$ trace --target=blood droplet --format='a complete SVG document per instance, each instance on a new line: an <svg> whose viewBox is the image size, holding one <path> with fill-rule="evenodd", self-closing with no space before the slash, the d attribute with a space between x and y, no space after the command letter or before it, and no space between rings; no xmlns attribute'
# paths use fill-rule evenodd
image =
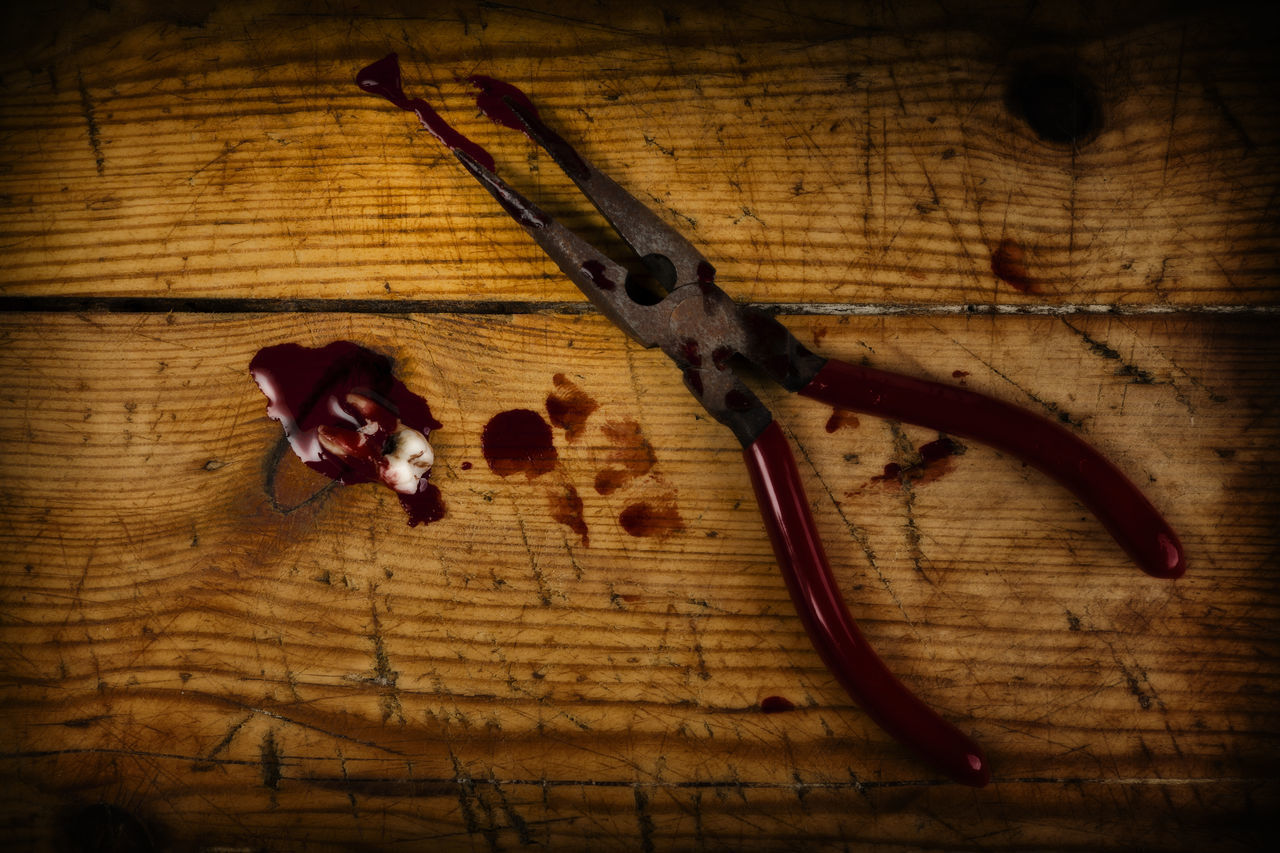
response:
<svg viewBox="0 0 1280 853"><path fill-rule="evenodd" d="M855 427L859 426L860 422L856 414L847 410L834 408L824 428L827 433L833 433L846 426L851 427Z"/></svg>
<svg viewBox="0 0 1280 853"><path fill-rule="evenodd" d="M993 274L1013 287L1020 292L1028 293L1033 291L1033 283L1028 273L1025 261L1025 253L1021 246L1011 239L1005 238L991 255L991 269Z"/></svg>
<svg viewBox="0 0 1280 853"><path fill-rule="evenodd" d="M513 409L497 413L485 426L482 433L482 451L491 470L504 477L523 472L530 480L545 474L555 467L558 456L552 440L551 428L538 412L527 409Z"/></svg>

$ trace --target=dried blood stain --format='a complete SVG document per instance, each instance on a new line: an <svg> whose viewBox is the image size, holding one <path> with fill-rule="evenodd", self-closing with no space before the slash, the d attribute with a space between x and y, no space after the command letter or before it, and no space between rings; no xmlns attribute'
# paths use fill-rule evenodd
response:
<svg viewBox="0 0 1280 853"><path fill-rule="evenodd" d="M1033 292L1033 282L1028 273L1025 261L1025 252L1019 244L1011 239L1005 238L991 255L991 267L992 273L1022 293Z"/></svg>
<svg viewBox="0 0 1280 853"><path fill-rule="evenodd" d="M610 494L651 470L657 461L655 452L643 434L639 424L633 420L610 422L603 427L603 434L614 446L608 457L611 466L600 470L595 479L595 488L598 493L604 495Z"/></svg>
<svg viewBox="0 0 1280 853"><path fill-rule="evenodd" d="M918 459L905 465L895 462L886 464L881 475L873 476L871 481L920 484L934 481L952 469L954 456L962 454L968 449L962 444L946 436L941 436L936 440L920 446L917 450Z"/></svg>
<svg viewBox="0 0 1280 853"><path fill-rule="evenodd" d="M826 433L833 433L846 426L853 428L859 426L860 422L858 418L854 413L844 409L834 408L825 426Z"/></svg>
<svg viewBox="0 0 1280 853"><path fill-rule="evenodd" d="M584 506L576 488L571 484L566 483L561 491L550 493L548 497L553 519L566 526L580 537L581 544L585 547L589 545L588 529L584 517Z"/></svg>
<svg viewBox="0 0 1280 853"><path fill-rule="evenodd" d="M664 539L673 534L684 530L684 524L674 504L670 502L654 503L643 501L628 505L619 516L619 523L628 534L634 537L649 537Z"/></svg>
<svg viewBox="0 0 1280 853"><path fill-rule="evenodd" d="M573 442L581 436L590 417L599 407L597 401L583 391L562 373L558 373L553 376L554 390L546 397L545 406L552 425L564 430L567 441Z"/></svg>

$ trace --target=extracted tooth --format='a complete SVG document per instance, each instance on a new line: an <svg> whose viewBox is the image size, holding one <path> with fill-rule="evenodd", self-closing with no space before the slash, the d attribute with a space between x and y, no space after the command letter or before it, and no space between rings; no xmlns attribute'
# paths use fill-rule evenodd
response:
<svg viewBox="0 0 1280 853"><path fill-rule="evenodd" d="M434 453L425 436L412 428L401 425L387 440L382 449L384 459L379 472L381 479L395 491L405 494L416 494L420 482L429 472L434 462Z"/></svg>

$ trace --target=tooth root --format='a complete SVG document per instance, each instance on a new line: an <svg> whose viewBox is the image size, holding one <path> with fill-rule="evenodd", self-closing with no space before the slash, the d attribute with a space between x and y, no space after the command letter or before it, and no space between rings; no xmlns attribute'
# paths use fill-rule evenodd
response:
<svg viewBox="0 0 1280 853"><path fill-rule="evenodd" d="M319 426L316 432L318 441L327 452L340 458L359 457L367 457L366 437L355 431L341 427L327 426Z"/></svg>
<svg viewBox="0 0 1280 853"><path fill-rule="evenodd" d="M367 419L381 419L394 416L387 408L369 397L357 392L349 392L344 399L360 414Z"/></svg>

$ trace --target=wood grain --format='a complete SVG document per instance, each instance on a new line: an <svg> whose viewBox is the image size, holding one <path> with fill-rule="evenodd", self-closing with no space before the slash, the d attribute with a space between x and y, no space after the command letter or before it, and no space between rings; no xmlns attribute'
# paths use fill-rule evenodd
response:
<svg viewBox="0 0 1280 853"><path fill-rule="evenodd" d="M699 10L613 1L364 5L181 0L0 9L0 838L16 850L292 850L1249 850L1274 848L1280 642L1277 214L1280 137L1274 12L1142 1L1086 7L1028 2L710 4ZM544 155L478 115L460 75L488 73L524 86L556 129L703 248L732 296L775 307L800 338L823 353L960 384L1062 420L1134 476L1184 537L1191 569L1175 584L1144 577L1080 505L1044 477L972 441L940 465L918 465L929 431L833 411L763 389L794 444L814 512L853 614L895 673L989 750L996 779L981 792L942 782L886 737L835 687L801 631L763 532L735 440L698 410L661 356L628 344L412 119L355 90L356 68L398 50L409 85L490 151L512 183L611 252L621 247ZM447 517L412 529L386 489L328 487L286 454L246 366L262 345L351 339L386 353L446 425L432 436ZM498 476L485 465L479 438L490 416L571 390L598 404L576 433L556 429L557 467L537 479ZM1095 93L1097 126L1068 144L1044 136L1076 113L1061 81ZM664 522L632 536L623 521L639 505ZM775 696L796 710L764 713Z"/></svg>
<svg viewBox="0 0 1280 853"><path fill-rule="evenodd" d="M180 4L138 12L95 12L13 27L0 120L0 287L9 295L574 300L578 297L529 240L411 118L358 91L351 82L356 69L394 49L403 55L407 85L430 98L459 128L496 153L503 174L549 209L603 239L599 217L584 216L568 181L518 136L479 118L459 75L490 73L525 87L561 133L705 248L736 297L766 302L964 305L1123 304L1149 306L1262 305L1276 301L1277 73L1270 28L1248 14L1171 14L1158 4L1102 12L1088 21L1017 3L950 12L918 2L860 11L829 3L789 7L747 3L738 13L671 11L620 3L466 4L427 14L308 15L308 3ZM1085 145L1046 144L1006 103L1010 82L1027 63L1077 71L1096 87L1102 128ZM1014 274L992 272L1012 255Z"/></svg>
<svg viewBox="0 0 1280 853"><path fill-rule="evenodd" d="M894 670L990 750L997 779L984 793L941 784L851 707L810 649L779 580L731 434L701 417L660 356L631 346L598 316L106 315L5 316L2 356L3 670L5 817L29 840L47 839L86 803L114 803L179 848L213 844L334 849L402 843L567 849L782 848L800 836L815 848L859 841L903 849L968 846L1200 849L1259 839L1264 802L1274 803L1275 585L1276 343L1268 320L1161 317L788 318L788 325L830 354L950 380L1065 419L1145 486L1185 537L1192 568L1175 584L1143 577L1080 506L1045 478L975 443L938 475L907 483L874 478L934 435L865 417L827 434L828 409L784 396L770 399L795 442L814 509L852 610ZM354 338L396 357L399 376L427 397L445 427L433 435L447 518L411 529L388 492L371 486L332 490L287 514L276 507L323 487L282 463L269 497L264 484L279 434L244 366L260 345ZM504 408L542 408L558 373L600 404L574 442L557 430L558 469L538 479L500 478L485 466L478 441L486 419ZM618 449L608 425L631 421L657 458L651 471L606 496L591 485ZM664 537L632 538L617 523L621 509L635 500L673 501L684 527ZM556 520L548 502L569 485L583 498L589 545ZM798 710L765 715L762 698L786 696Z"/></svg>

